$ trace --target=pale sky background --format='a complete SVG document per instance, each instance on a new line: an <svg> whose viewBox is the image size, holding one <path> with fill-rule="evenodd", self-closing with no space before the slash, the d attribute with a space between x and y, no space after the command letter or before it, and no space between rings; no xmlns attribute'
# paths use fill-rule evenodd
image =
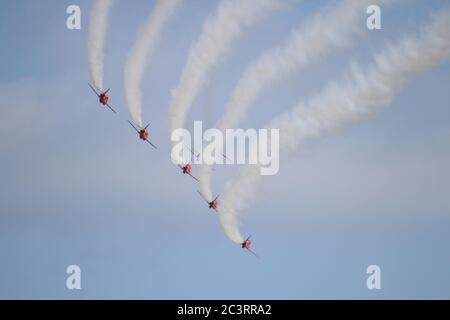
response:
<svg viewBox="0 0 450 320"><path fill-rule="evenodd" d="M0 1L0 298L63 299L114 298L137 299L337 299L450 298L450 125L450 62L440 65L410 82L387 110L375 117L319 140L310 140L291 158L282 158L278 176L264 178L257 201L243 213L242 233L253 235L254 249L262 258L256 259L226 238L218 220L198 197L194 180L182 175L170 161L167 125L167 110L171 89L177 85L190 45L198 38L204 18L214 11L217 2L187 0L167 26L144 78L144 122L151 121L151 140L160 147L156 151L139 141L125 120L129 117L123 93L123 67L137 31L153 7L153 1L117 1L112 11L107 39L104 82L111 90L111 104L120 111L117 116L100 106L87 85L89 78L86 43L90 1ZM351 50L330 55L327 59L278 84L260 98L243 127L261 127L275 115L292 107L299 98L313 95L330 81L343 78L350 63L368 64L372 54L402 36L415 32L428 20L430 13L443 7L445 0L402 0L382 12L383 30L371 32ZM262 51L283 42L291 29L332 1L291 1L288 8L275 14L246 33L225 62L213 70L209 84L198 98L188 119L190 125L199 118L212 125L218 118L244 67ZM371 264L380 265L382 272L382 291L369 291L366 287L366 267ZM82 9L82 30L66 30L66 6L77 3ZM66 266L78 264L82 270L82 291L66 290ZM220 193L227 178L238 173L238 167L218 167L214 176L214 191Z"/></svg>

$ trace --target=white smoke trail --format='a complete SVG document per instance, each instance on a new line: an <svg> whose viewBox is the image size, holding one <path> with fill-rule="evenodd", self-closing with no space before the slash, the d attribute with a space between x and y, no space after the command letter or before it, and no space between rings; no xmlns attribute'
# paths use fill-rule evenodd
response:
<svg viewBox="0 0 450 320"><path fill-rule="evenodd" d="M91 76L94 86L100 90L103 90L103 81L104 49L106 33L108 26L108 19L111 6L112 6L113 0L94 0L92 9L88 34L88 57Z"/></svg>
<svg viewBox="0 0 450 320"><path fill-rule="evenodd" d="M199 189L206 199L211 199L213 198L211 181L212 167L209 165L202 163L198 168Z"/></svg>
<svg viewBox="0 0 450 320"><path fill-rule="evenodd" d="M363 34L364 14L366 7L373 1L369 0L345 0L336 5L335 3L306 21L300 26L292 31L285 44L273 48L263 53L253 62L249 64L235 87L230 99L226 105L224 113L216 127L223 132L226 128L235 128L246 116L250 108L260 94L269 88L275 83L321 59L334 50L346 49L353 45L353 39ZM205 196L212 195L211 186L211 169L206 165L201 165L199 171L200 189ZM385 4L391 0L384 0Z"/></svg>
<svg viewBox="0 0 450 320"><path fill-rule="evenodd" d="M292 31L287 41L284 45L273 48L264 53L247 67L234 89L231 97L226 105L224 114L217 127L222 130L226 128L235 128L238 124L247 114L249 109L260 93L269 88L276 82L318 61L326 55L337 49L344 49L351 46L356 35L362 35L365 15L363 14L370 0L346 0L336 5L336 3L307 20L299 27Z"/></svg>
<svg viewBox="0 0 450 320"><path fill-rule="evenodd" d="M161 32L165 24L174 13L181 3L181 0L158 0L143 27L137 35L137 39L130 52L125 66L124 75L124 84L127 103L133 121L137 124L143 127L142 114L142 96L141 85L145 69L157 42L160 38Z"/></svg>
<svg viewBox="0 0 450 320"><path fill-rule="evenodd" d="M290 111L279 116L272 120L268 128L280 128L280 151L286 153L296 150L304 139L311 137L318 137L322 134L332 132L345 126L365 118L379 111L388 106L407 81L450 58L450 11L447 6L443 11L433 16L432 22L417 36L410 36L406 37L396 45L389 46L374 58L375 64L364 74L353 68L350 80L344 83L338 82L333 83L326 87L322 94L314 97L305 103L301 102ZM248 201L255 197L255 188L260 181L259 171L256 166L245 166L237 179L227 184L223 198L220 216L222 225L227 236L232 240L238 243L243 242L238 227L238 212L243 209Z"/></svg>
<svg viewBox="0 0 450 320"><path fill-rule="evenodd" d="M215 14L209 17L205 22L200 36L196 43L190 49L188 60L184 68L177 88L172 91L172 96L169 108L169 130L170 134L175 130L183 126L187 113L198 93L205 83L208 73L212 67L222 61L226 53L231 50L233 42L241 36L243 27L247 27L252 25L267 16L275 10L281 7L281 3L274 0L222 0L219 4Z"/></svg>

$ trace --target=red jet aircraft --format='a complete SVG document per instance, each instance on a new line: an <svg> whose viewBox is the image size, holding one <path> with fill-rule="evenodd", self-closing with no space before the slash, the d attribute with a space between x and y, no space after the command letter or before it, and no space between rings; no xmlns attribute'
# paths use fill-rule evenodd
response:
<svg viewBox="0 0 450 320"><path fill-rule="evenodd" d="M250 240L251 236L250 236L241 244L242 248L246 249L250 252L257 257L256 253L254 253L251 249L251 242Z"/></svg>
<svg viewBox="0 0 450 320"><path fill-rule="evenodd" d="M96 89L90 84L88 84L89 86L97 96L99 98L99 102L110 109L115 113L118 113L108 104L109 96L106 94L109 92L110 88L103 92L98 93Z"/></svg>
<svg viewBox="0 0 450 320"><path fill-rule="evenodd" d="M198 192L203 199L208 203L209 207L209 208L215 210L218 214L218 203L217 199L218 199L220 195L219 195L211 201L208 201L199 190Z"/></svg>
<svg viewBox="0 0 450 320"><path fill-rule="evenodd" d="M191 174L192 168L190 164L189 163L184 166L178 165L182 171L184 173L182 174L187 174L191 176L191 177L197 181L200 181L195 177Z"/></svg>
<svg viewBox="0 0 450 320"><path fill-rule="evenodd" d="M145 141L147 142L156 149L158 148L153 144L153 143L148 140L149 136L149 131L148 133L147 129L150 124L150 123L146 126L143 128L142 129L139 125L138 128L130 121L128 121L130 124L138 134L140 139Z"/></svg>

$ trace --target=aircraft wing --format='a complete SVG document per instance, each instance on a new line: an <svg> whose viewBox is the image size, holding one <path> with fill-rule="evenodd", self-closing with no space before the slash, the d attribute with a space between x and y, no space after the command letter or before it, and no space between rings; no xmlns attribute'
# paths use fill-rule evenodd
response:
<svg viewBox="0 0 450 320"><path fill-rule="evenodd" d="M128 122L134 129L138 134L139 132L139 131L132 122L128 120Z"/></svg>
<svg viewBox="0 0 450 320"><path fill-rule="evenodd" d="M92 90L97 96L97 97L101 97L100 96L92 85L88 83L89 86Z"/></svg>
<svg viewBox="0 0 450 320"><path fill-rule="evenodd" d="M213 202L214 201L218 199L220 195L218 195L214 198Z"/></svg>
<svg viewBox="0 0 450 320"><path fill-rule="evenodd" d="M118 113L108 104L106 104L107 107L116 114Z"/></svg>
<svg viewBox="0 0 450 320"><path fill-rule="evenodd" d="M255 257L259 258L256 254L256 253L252 251L252 250L247 248L248 251L252 253Z"/></svg>
<svg viewBox="0 0 450 320"><path fill-rule="evenodd" d="M209 204L209 202L200 191L197 190L197 191L204 200L206 202Z"/></svg>
<svg viewBox="0 0 450 320"><path fill-rule="evenodd" d="M153 144L153 143L148 140L146 140L148 143L156 149L158 148Z"/></svg>
<svg viewBox="0 0 450 320"><path fill-rule="evenodd" d="M229 161L232 161L224 154L221 155L225 158L223 159L225 159Z"/></svg>
<svg viewBox="0 0 450 320"><path fill-rule="evenodd" d="M197 158L199 158L200 154L201 153L196 153L190 148L185 144L184 145L191 153L193 155Z"/></svg>
<svg viewBox="0 0 450 320"><path fill-rule="evenodd" d="M200 181L194 176L192 174L188 173L188 175L189 175L198 182Z"/></svg>

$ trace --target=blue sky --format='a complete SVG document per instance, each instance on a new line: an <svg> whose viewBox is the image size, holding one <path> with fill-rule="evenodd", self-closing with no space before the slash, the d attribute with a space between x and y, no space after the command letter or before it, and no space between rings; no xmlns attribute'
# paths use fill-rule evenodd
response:
<svg viewBox="0 0 450 320"><path fill-rule="evenodd" d="M152 8L153 1L117 1L112 11L107 39L104 82L111 87L111 104L119 110L118 117L100 107L87 86L89 79L86 43L90 1L8 1L0 0L0 7L0 218L0 298L124 299L337 299L450 298L450 197L450 152L449 101L450 63L443 64L409 82L387 110L373 118L321 139L308 141L293 157L281 159L280 174L265 178L257 201L243 213L242 231L253 235L254 247L262 259L255 259L226 238L217 219L197 196L195 183L180 174L170 160L167 127L167 109L171 89L176 86L190 46L199 35L203 21L215 9L216 1L187 0L166 28L144 79L144 122L151 121L151 138L160 148L155 151L139 142L126 121L128 117L123 91L123 67L137 31ZM327 59L276 85L259 99L244 127L261 127L275 115L292 107L299 98L314 94L330 81L342 78L351 62L367 65L373 53L404 35L417 31L433 11L442 7L446 1L400 1L382 11L383 30L371 32L351 50L330 55ZM287 9L275 14L246 33L223 63L212 71L209 83L194 104L188 123L198 119L215 123L244 67L262 51L282 42L291 29L322 8L328 1L292 1ZM71 31L65 28L66 6L77 3L82 9L82 30ZM65 288L66 266L78 264L82 271L82 291L70 291ZM382 290L369 291L366 287L366 267L371 264L380 265L382 272ZM219 167L214 174L214 190L219 193L228 177L239 173L236 167Z"/></svg>

